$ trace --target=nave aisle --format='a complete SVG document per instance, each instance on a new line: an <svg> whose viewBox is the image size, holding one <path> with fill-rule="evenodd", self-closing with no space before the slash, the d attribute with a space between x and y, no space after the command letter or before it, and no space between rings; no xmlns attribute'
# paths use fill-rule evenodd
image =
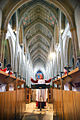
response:
<svg viewBox="0 0 80 120"><path fill-rule="evenodd" d="M29 104L26 104L26 110L24 116L22 120L53 120L53 104L48 104L47 102L47 105L45 109L42 109L42 111L39 111L41 110L36 108L36 104L37 103L33 102Z"/></svg>

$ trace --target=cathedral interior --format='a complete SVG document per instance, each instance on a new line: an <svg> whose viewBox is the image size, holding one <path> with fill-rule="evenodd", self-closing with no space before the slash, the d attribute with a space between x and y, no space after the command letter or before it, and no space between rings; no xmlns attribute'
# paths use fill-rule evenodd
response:
<svg viewBox="0 0 80 120"><path fill-rule="evenodd" d="M80 93L80 1L78 0L0 0L0 103L0 119L3 120L61 120L80 120L79 110L80 112L80 106L79 102L80 98L79 91ZM31 78L36 79L36 74L39 70L42 72L45 80L49 80L51 77L51 81L48 88L46 89L47 95L47 104L45 109L40 110L36 108L36 88L34 83L32 83ZM5 71L8 65L10 65L9 73ZM33 84L34 88L31 88ZM77 104L76 102L77 99Z"/></svg>

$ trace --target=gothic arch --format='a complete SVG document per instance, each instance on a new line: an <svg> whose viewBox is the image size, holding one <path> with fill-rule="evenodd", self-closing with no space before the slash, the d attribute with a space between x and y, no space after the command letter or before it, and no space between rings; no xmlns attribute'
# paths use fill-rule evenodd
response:
<svg viewBox="0 0 80 120"><path fill-rule="evenodd" d="M74 50L73 48L74 52L73 54L74 54L75 61L76 63L77 51L77 43L76 32L74 18L74 14L73 9L68 6L68 4L67 4L62 1L55 1L49 0L51 1L45 0L48 2L46 3L53 4L58 8L64 13L68 20L70 25L70 29L72 33L72 38L73 44ZM8 9L8 10L5 14L5 16L3 16L4 20L3 21L3 29L7 30L7 26L11 17L16 10L26 3L30 2L30 0L25 1L27 0L23 0L19 2L17 0L16 3L12 4L12 8Z"/></svg>
<svg viewBox="0 0 80 120"><path fill-rule="evenodd" d="M60 50L58 53L58 64L57 62L58 66L57 65L58 68L58 73L60 73L61 69L61 61Z"/></svg>
<svg viewBox="0 0 80 120"><path fill-rule="evenodd" d="M54 1L51 0L47 2L53 4L58 8L61 9L62 12L64 13L68 20L70 25L70 28L74 28L74 21L73 17L74 19L73 11L70 11L72 10L68 7L67 6L64 2L58 1ZM10 9L6 14L5 21L4 22L4 26L3 26L6 30L7 28L7 26L11 17L16 10L26 3L30 2L30 0L25 1L27 0L23 0L19 2L18 2L14 4L13 5L11 9L10 7Z"/></svg>
<svg viewBox="0 0 80 120"><path fill-rule="evenodd" d="M20 55L18 51L17 62L17 73L19 76L20 70L20 68L19 70L20 66Z"/></svg>

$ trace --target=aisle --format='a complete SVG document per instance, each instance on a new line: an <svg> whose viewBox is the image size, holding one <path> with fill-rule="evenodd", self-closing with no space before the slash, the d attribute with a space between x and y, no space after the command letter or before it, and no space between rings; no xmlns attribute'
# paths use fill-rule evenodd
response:
<svg viewBox="0 0 80 120"><path fill-rule="evenodd" d="M44 110L43 108L41 112L39 108L38 110L36 107L36 103L33 103L33 102L29 104L26 104L26 110L24 116L22 120L53 120L53 104L47 104L46 108Z"/></svg>

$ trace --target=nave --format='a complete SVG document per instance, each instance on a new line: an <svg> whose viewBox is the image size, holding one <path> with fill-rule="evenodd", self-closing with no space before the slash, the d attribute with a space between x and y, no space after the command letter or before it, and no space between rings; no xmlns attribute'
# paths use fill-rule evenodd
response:
<svg viewBox="0 0 80 120"><path fill-rule="evenodd" d="M46 120L50 119L57 120L80 120L80 62L80 0L0 0L0 120L17 120L34 119L34 120L38 119L42 119Z"/></svg>

